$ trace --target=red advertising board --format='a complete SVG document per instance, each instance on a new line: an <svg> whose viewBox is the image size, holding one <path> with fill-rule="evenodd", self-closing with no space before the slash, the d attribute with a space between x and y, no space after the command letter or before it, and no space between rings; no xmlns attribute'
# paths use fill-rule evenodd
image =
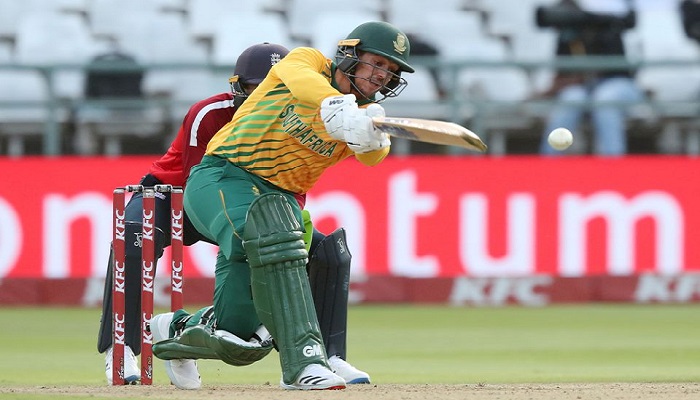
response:
<svg viewBox="0 0 700 400"><path fill-rule="evenodd" d="M308 206L320 230L328 232L342 225L347 229L349 246L353 255L353 275L440 278L465 276L475 278L553 276L568 278L603 275L630 276L644 273L675 275L700 271L700 248L695 228L700 220L699 184L695 174L700 168L700 160L685 157L565 158L515 157L493 158L467 156L455 157L416 157L390 158L378 166L369 168L350 159L330 169L309 195ZM75 278L98 277L104 274L111 234L111 194L114 187L137 182L156 157L127 157L123 158L0 158L0 278ZM205 243L185 250L185 277L212 277L216 248Z"/></svg>

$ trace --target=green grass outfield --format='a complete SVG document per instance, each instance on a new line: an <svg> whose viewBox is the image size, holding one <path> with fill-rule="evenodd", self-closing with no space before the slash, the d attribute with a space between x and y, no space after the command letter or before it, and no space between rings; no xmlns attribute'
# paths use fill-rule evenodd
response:
<svg viewBox="0 0 700 400"><path fill-rule="evenodd" d="M363 306L350 307L349 358L352 363L370 373L374 383L536 383L579 382L697 382L700 377L700 305L616 305L554 306L542 308L478 308L435 306ZM97 353L95 343L100 311L96 309L62 308L6 308L0 308L0 386L47 385L104 385L104 357ZM277 354L273 353L259 363L246 367L232 367L217 361L206 360L199 363L204 384L278 384L280 373ZM160 361L156 359L154 383L164 385L168 382Z"/></svg>

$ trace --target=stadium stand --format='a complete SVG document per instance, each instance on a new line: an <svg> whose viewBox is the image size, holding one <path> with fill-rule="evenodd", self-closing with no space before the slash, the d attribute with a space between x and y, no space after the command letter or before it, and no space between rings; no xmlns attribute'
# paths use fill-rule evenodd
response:
<svg viewBox="0 0 700 400"><path fill-rule="evenodd" d="M15 157L22 156L25 152L24 140L28 136L38 136L42 134L44 125L49 115L46 103L49 99L49 92L47 83L38 71L27 69L20 70L0 70L0 111L0 136L6 139L5 149L0 148L0 153ZM0 47L0 64L12 62L12 51L10 46L4 45Z"/></svg>
<svg viewBox="0 0 700 400"><path fill-rule="evenodd" d="M658 3L654 6L642 9L638 14L636 31L639 37L639 56L643 61L663 63L659 65L639 68L637 79L641 86L647 90L653 103L652 109L656 127L659 131L657 135L659 151L665 153L700 153L698 138L698 123L700 84L700 50L697 43L693 42L684 34L680 16L677 7L661 7ZM677 61L681 65L663 64L667 60Z"/></svg>
<svg viewBox="0 0 700 400"><path fill-rule="evenodd" d="M437 55L417 58L418 72L408 76L409 85L403 95L384 104L390 114L451 120L468 126L487 138L493 155L536 152L544 106L531 104L532 96L548 86L552 76L551 59L556 36L554 30L537 28L534 17L536 7L553 4L556 0L445 0L431 2L428 9L424 0L360 0L353 2L333 2L318 0L271 0L232 2L209 0L0 0L0 154L89 154L96 151L117 155L145 149L137 140L147 138L151 153L161 152L173 129L192 102L227 89L227 80L239 51L256 42L269 41L292 47L308 45L318 48L332 58L336 41L365 19L382 19L394 23L407 33L416 34L437 50ZM634 0L638 7L637 27L628 31L625 38L631 60L640 64L638 80L650 95L650 102L637 110L633 119L659 142L658 147L645 147L641 152L700 153L698 114L700 83L700 51L697 43L684 35L679 9L680 0ZM157 105L151 133L130 133L125 126L115 128L106 119L94 118L90 123L97 133L100 126L113 127L89 139L65 140L86 125L81 110L93 100L85 96L87 65L95 56L118 52L132 55L144 67L140 91L134 104ZM396 154L406 154L417 149L397 144ZM93 141L102 136L107 144L101 150ZM436 70L443 87L437 87L433 74Z"/></svg>
<svg viewBox="0 0 700 400"><path fill-rule="evenodd" d="M329 12L341 15L358 12L374 14L377 17L381 17L380 13L382 8L380 0L358 0L350 2L331 2L324 0L288 0L285 2L284 13L287 20L289 34L298 41L304 42L308 44L313 41L314 29L321 15Z"/></svg>
<svg viewBox="0 0 700 400"><path fill-rule="evenodd" d="M86 76L85 100L94 100L80 102L75 111L75 120L76 130L73 145L77 154L90 155L97 153L99 140L104 142L104 155L115 156L122 154L122 138L135 136L139 138L157 136L163 132L166 121L164 108L157 104L151 104L143 101L144 97L142 82L144 72L133 57L119 52L112 52L95 57L90 63L91 66L117 65L134 69L128 71L90 70Z"/></svg>
<svg viewBox="0 0 700 400"><path fill-rule="evenodd" d="M367 21L380 19L378 12L356 10L339 13L332 11L324 11L316 15L312 23L310 39L309 45L320 50L329 58L333 58L337 49L337 45L338 41L344 38L353 29L360 24Z"/></svg>

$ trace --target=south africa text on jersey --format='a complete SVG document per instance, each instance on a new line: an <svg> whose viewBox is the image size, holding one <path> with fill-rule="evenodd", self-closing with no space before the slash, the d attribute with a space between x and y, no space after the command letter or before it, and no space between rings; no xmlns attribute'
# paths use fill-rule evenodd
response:
<svg viewBox="0 0 700 400"><path fill-rule="evenodd" d="M280 118L283 119L282 125L286 133L295 138L301 143L313 151L322 156L331 157L337 145L337 142L327 142L315 134L311 128L300 120L299 116L294 111L294 106L290 105L280 114Z"/></svg>

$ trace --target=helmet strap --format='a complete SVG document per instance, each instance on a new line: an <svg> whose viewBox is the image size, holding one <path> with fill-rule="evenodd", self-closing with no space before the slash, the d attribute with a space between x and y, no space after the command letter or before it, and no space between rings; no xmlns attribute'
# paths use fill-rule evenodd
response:
<svg viewBox="0 0 700 400"><path fill-rule="evenodd" d="M247 99L248 95L243 88L240 81L238 80L238 76L235 76L229 79L229 81L231 92L233 95L233 102L235 107L238 108L242 105L245 100Z"/></svg>

